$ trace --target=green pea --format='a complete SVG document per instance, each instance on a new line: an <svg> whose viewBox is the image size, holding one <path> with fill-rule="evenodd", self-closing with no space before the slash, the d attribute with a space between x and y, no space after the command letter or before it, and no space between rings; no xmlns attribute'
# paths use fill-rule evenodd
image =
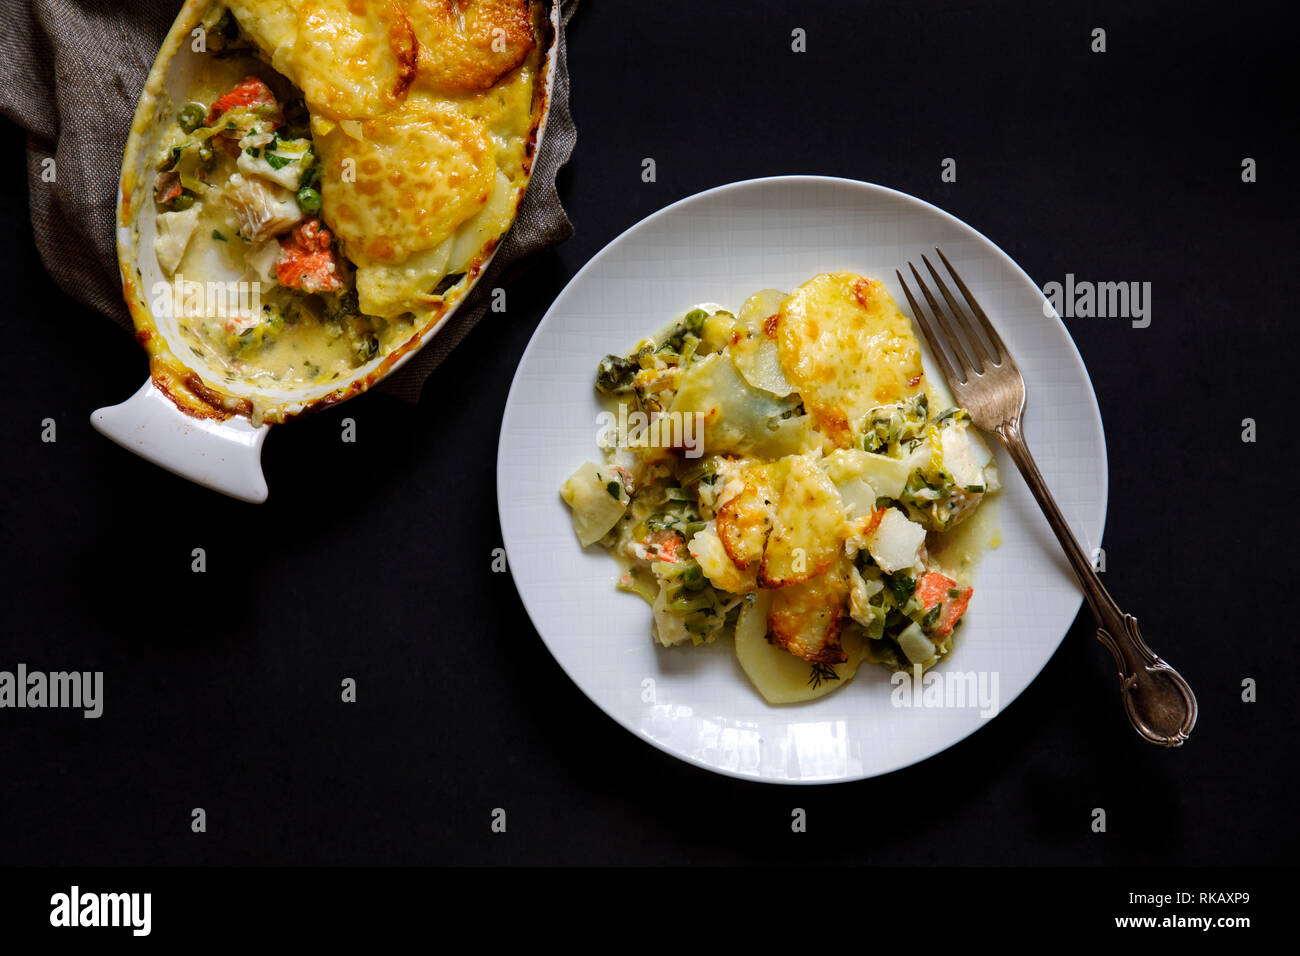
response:
<svg viewBox="0 0 1300 956"><path fill-rule="evenodd" d="M309 187L304 187L299 190L296 195L297 202L300 208L304 213L314 214L320 211L322 201L320 194L316 189Z"/></svg>
<svg viewBox="0 0 1300 956"><path fill-rule="evenodd" d="M182 130L187 133L191 133L196 129L203 125L206 113L200 105L193 103L189 103L180 110L177 121Z"/></svg>
<svg viewBox="0 0 1300 956"><path fill-rule="evenodd" d="M183 211L192 207L195 201L194 195L188 192L183 192L169 203L169 207L171 211Z"/></svg>

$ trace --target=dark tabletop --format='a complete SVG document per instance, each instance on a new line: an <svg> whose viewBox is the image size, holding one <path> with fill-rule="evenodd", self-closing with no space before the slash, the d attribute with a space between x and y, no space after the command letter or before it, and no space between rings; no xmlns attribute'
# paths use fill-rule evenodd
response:
<svg viewBox="0 0 1300 956"><path fill-rule="evenodd" d="M0 668L104 671L104 716L92 721L70 711L0 710L0 863L714 863L784 861L878 863L1273 863L1294 855L1291 793L1297 732L1292 489L1296 428L1290 417L1296 212L1292 31L1281 14L1243 4L992 4L586 3L570 27L570 63L579 145L559 184L577 234L509 288L509 313L488 316L431 379L417 408L376 393L271 433L263 458L272 497L260 508L227 500L148 465L91 430L90 411L126 399L145 379L146 357L124 332L63 294L44 272L31 237L21 134L0 125L0 256L6 279L0 533L4 559ZM921 764L868 782L796 790L709 775L661 753L606 718L560 671L527 619L509 576L490 569L500 540L494 481L498 430L511 376L535 326L570 275L622 231L661 206L720 183L782 173L819 173L882 183L942 206L998 243L1040 285L1065 278L1152 283L1151 325L1139 330L1123 319L1066 319L1091 375L1106 428L1110 473L1104 582L1199 694L1200 723L1184 749L1166 753L1138 741L1121 716L1114 668L1085 611L1033 686L976 736ZM921 804L929 822L911 833L890 823ZM807 809L809 833L791 833L791 807ZM957 159L957 183L940 182L943 158ZM340 442L341 418L355 418L357 442ZM491 832L493 809L507 809L507 834ZM357 703L339 701L344 678L357 681ZM206 549L207 573L191 572L192 549ZM191 810L206 810L207 833L191 832ZM1106 29L1106 53L1090 52L1094 27ZM1258 182L1242 182L1243 158L1257 161ZM1090 829L1095 807L1107 810L1107 833ZM656 159L657 182L640 179L645 157ZM57 442L41 442L43 419L55 420ZM791 51L794 29L806 30L807 52ZM1245 679L1257 681L1258 702L1242 702ZM1242 442L1245 418L1256 421L1257 442Z"/></svg>

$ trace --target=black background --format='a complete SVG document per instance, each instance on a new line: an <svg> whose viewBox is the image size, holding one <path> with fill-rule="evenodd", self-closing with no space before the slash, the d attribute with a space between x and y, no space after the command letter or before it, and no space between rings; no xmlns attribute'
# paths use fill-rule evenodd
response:
<svg viewBox="0 0 1300 956"><path fill-rule="evenodd" d="M1296 851L1291 795L1296 741L1291 356L1296 215L1293 32L1281 13L1245 4L942 4L584 2L569 31L577 151L559 186L578 233L510 288L508 314L489 315L430 380L417 408L374 393L271 434L263 457L272 498L260 508L227 500L160 471L91 431L89 412L127 398L145 378L146 357L123 331L64 296L43 271L31 237L20 132L0 124L0 258L6 279L4 400L0 416L3 601L0 668L104 670L105 714L97 721L67 711L0 711L0 864L517 863L1228 864L1281 862ZM1084 612L1042 675L1002 716L967 741L920 765L863 783L799 789L735 781L691 768L633 738L593 706L560 671L530 625L508 575L489 570L500 539L494 484L497 437L508 386L531 332L568 277L617 234L667 203L727 181L784 173L834 174L888 185L940 205L992 238L1036 280L1151 281L1152 325L1140 331L1117 319L1067 319L1094 382L1108 439L1110 478L1106 584L1199 693L1201 722L1181 752L1141 744L1122 718L1113 667ZM791 808L807 809L808 833L790 833ZM342 678L356 678L359 702L340 704ZM1090 832L1092 808L1107 809L1108 833ZM957 159L958 182L940 183L942 158ZM1107 29L1108 53L1088 51L1096 26ZM356 444L339 441L343 416L357 420ZM508 810L508 833L490 832L494 807ZM190 573L194 547L207 549L207 574ZM1258 183L1240 181L1245 156L1258 160ZM207 833L190 832L193 807L207 810ZM1244 417L1258 421L1258 443L1240 441ZM1245 677L1258 680L1259 702L1240 701ZM42 419L57 420L57 443L40 442ZM641 182L642 158L656 159L658 182ZM807 53L791 52L793 28L807 30Z"/></svg>

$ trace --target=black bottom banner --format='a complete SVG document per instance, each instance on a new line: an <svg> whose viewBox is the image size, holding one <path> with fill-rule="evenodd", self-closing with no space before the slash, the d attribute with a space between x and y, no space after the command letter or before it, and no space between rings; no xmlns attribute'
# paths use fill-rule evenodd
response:
<svg viewBox="0 0 1300 956"><path fill-rule="evenodd" d="M345 940L377 942L459 924L477 934L563 923L571 935L579 922L618 920L632 941L718 935L814 937L848 931L886 939L989 941L1002 933L1013 939L1043 932L1066 938L1103 936L1177 940L1196 934L1228 944L1258 928L1281 925L1284 871L1264 869L958 869L954 868L790 869L491 869L317 868L97 869L53 868L0 870L0 925L7 940L65 936L84 944L147 939L187 943L237 942L281 938L336 945Z"/></svg>

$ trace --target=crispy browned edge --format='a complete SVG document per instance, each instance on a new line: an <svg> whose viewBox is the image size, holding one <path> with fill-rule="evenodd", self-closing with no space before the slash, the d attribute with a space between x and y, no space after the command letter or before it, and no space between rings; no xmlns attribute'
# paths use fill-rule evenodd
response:
<svg viewBox="0 0 1300 956"><path fill-rule="evenodd" d="M123 294L136 330L135 338L148 354L152 381L182 412L197 418L224 420L236 415L251 416L254 409L251 400L215 390L171 351L157 329L138 283L137 266L119 241L118 246L119 267L123 276ZM417 351L441 328L451 308L463 302L505 233L487 242L468 268L465 289L454 303L441 302L436 313L406 340L390 351L373 371L292 411L275 405L265 410L264 421L280 424L331 407L362 393L386 377L400 360ZM539 45L543 51L532 110L533 118L525 148L524 164L527 180L517 202L511 224L517 216L530 183L540 129L548 111L551 92L549 76L555 51L554 8L556 0L540 0L541 8ZM220 0L187 0L162 46L152 68L142 99L150 94L165 59L175 54L181 40L188 36L191 17ZM130 136L123 168L118 228L130 228L134 185L127 177L135 135ZM133 135L139 118L133 118Z"/></svg>
<svg viewBox="0 0 1300 956"><path fill-rule="evenodd" d="M824 640L813 650L800 650L801 646L799 642L802 633L791 635L783 633L777 622L779 612L769 609L768 630L767 634L769 642L799 658L811 663L834 664L847 662L847 654L843 649L841 636L845 623L845 615L842 607L836 606L831 609L833 615Z"/></svg>

